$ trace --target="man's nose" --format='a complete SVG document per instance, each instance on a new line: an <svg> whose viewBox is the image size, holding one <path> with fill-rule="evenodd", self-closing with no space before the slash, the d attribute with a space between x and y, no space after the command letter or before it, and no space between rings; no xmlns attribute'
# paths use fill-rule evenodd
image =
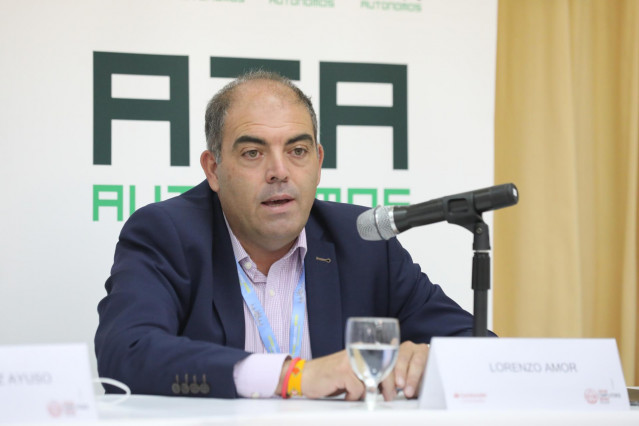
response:
<svg viewBox="0 0 639 426"><path fill-rule="evenodd" d="M266 181L270 183L285 181L288 179L288 168L286 162L286 160L282 154L274 154L269 156L267 163L266 177Z"/></svg>

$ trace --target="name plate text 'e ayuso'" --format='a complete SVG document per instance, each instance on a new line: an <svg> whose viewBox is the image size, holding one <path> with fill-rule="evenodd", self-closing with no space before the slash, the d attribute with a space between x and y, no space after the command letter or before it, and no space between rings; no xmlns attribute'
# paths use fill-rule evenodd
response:
<svg viewBox="0 0 639 426"><path fill-rule="evenodd" d="M91 380L87 344L52 344L46 345L0 346L0 399L3 408L0 414L0 423L26 422L69 421L78 420L84 422L97 420L95 405L95 396Z"/></svg>

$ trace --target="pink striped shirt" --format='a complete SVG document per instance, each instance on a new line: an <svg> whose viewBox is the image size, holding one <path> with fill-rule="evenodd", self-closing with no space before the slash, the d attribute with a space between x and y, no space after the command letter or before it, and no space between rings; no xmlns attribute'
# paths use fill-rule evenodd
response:
<svg viewBox="0 0 639 426"><path fill-rule="evenodd" d="M267 276L259 271L254 263L230 228L227 223L235 258L251 281L283 354L268 354L262 341L258 330L250 311L244 302L245 338L245 350L254 354L235 365L234 373L235 384L239 395L245 397L271 397L279 380L281 367L289 351L289 337L293 303L293 293L302 272L304 258L307 250L305 230L303 229L295 243L285 255L271 266ZM308 314L305 309L305 317L301 353L302 359L312 359L308 324Z"/></svg>

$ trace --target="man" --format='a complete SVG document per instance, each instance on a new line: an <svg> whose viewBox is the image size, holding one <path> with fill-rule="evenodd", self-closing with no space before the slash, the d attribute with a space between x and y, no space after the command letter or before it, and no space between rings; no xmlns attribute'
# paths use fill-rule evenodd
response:
<svg viewBox="0 0 639 426"><path fill-rule="evenodd" d="M365 242L358 237L355 224L362 207L314 200L324 153L317 139L317 120L310 100L288 80L276 74L255 71L225 86L209 103L206 113L207 150L200 157L207 180L179 197L144 207L133 214L122 229L110 278L106 284L108 294L99 305L100 322L95 341L99 375L124 381L135 393L197 395L220 397L267 397L279 395L291 369L289 352L306 360L301 379L301 392L310 399L343 393L348 400L360 399L366 390L351 370L344 348L344 329L347 318L354 316L398 317L403 341L395 369L382 383L382 393L388 401L402 388L407 397L415 397L427 359L429 339L435 335L471 335L473 318L428 280L397 241Z"/></svg>

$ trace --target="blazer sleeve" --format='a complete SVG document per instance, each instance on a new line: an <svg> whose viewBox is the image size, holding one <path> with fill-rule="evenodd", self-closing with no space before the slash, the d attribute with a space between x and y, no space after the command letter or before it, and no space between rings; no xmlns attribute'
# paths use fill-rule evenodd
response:
<svg viewBox="0 0 639 426"><path fill-rule="evenodd" d="M128 385L134 393L165 395L175 395L175 382L200 385L199 389L206 390L201 384L205 381L211 390L207 393L194 392L190 395L224 398L237 397L233 376L233 366L250 354L242 350L225 346L222 338L218 341L192 339L181 334L189 317L196 286L188 257L201 255L183 239L171 216L158 205L150 205L135 212L123 227L116 250L111 274L106 283L107 296L98 304L99 324L95 338L95 346L100 376L116 379Z"/></svg>

